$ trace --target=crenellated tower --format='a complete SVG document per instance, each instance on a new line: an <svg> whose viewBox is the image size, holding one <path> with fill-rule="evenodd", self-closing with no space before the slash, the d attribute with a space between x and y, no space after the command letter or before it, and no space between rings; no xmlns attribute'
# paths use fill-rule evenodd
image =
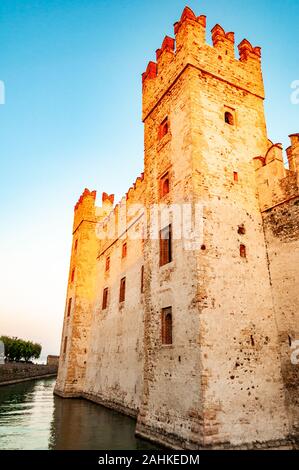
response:
<svg viewBox="0 0 299 470"><path fill-rule="evenodd" d="M267 254L253 161L255 155L265 155L269 148L264 111L264 89L261 65L261 49L244 39L238 46L239 58L235 54L235 36L217 24L212 30L212 47L206 41L206 16L197 16L186 6L179 22L174 25L174 38L166 37L156 53L156 62L149 62L143 77L143 112L145 151L146 206L148 210L148 237L145 247L145 352L143 401L137 424L137 434L175 446L193 448L208 447L277 446L288 439L289 427L285 405L281 366L279 360L279 341L269 275ZM193 215L200 206L203 223L203 236L200 245L189 245L188 240L172 237L171 259L165 264L159 262L159 240L150 239L151 216L150 209L155 204L191 205ZM164 315L172 326L171 344L163 339ZM167 177L167 193L160 192ZM170 216L170 227L176 221ZM159 230L165 228L162 221Z"/></svg>
<svg viewBox="0 0 299 470"><path fill-rule="evenodd" d="M93 306L96 293L96 260L98 248L98 240L96 230L96 224L102 220L113 209L114 195L102 194L102 207L96 207L95 203L96 197L96 192L85 189L74 208L73 238L64 320L62 336L58 376L55 389L55 393L65 397L81 396L84 385L89 336L92 317Z"/></svg>
<svg viewBox="0 0 299 470"><path fill-rule="evenodd" d="M275 314L279 333L279 341L282 372L285 389L285 395L290 425L290 432L293 437L298 439L299 425L298 389L299 385L299 371L298 364L292 360L292 353L295 349L296 342L299 337L299 314L298 310L299 298L298 280L299 276L299 202L299 133L290 135L291 144L286 151L288 163L288 168L284 163L283 147L280 143L274 144L269 140L267 153L254 158L257 185L265 235L269 265L269 273L271 281Z"/></svg>

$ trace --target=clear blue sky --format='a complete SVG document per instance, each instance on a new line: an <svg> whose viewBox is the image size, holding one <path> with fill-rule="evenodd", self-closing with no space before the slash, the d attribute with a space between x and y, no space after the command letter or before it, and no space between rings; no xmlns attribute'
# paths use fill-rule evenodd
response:
<svg viewBox="0 0 299 470"><path fill-rule="evenodd" d="M67 280L73 211L74 204L85 187L116 194L118 200L143 168L143 130L141 120L141 74L145 69L148 61L155 59L155 52L166 34L173 35L173 23L178 20L185 5L184 0L0 0L0 79L6 83L6 104L0 107L0 155L1 161L0 184L0 333L29 337L42 342L45 347L44 353L57 353L59 349ZM218 22L228 31L235 31L238 43L246 36L255 46L262 46L264 75L267 95L266 108L269 138L288 146L288 134L299 131L299 105L290 104L291 82L299 79L298 0L254 0L250 2L242 0L221 0L197 1L189 0L188 5L198 14L207 14L208 31Z"/></svg>

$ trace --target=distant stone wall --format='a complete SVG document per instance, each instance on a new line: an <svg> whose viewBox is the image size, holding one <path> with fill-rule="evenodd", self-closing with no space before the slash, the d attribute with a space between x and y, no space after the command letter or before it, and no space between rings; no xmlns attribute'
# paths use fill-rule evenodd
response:
<svg viewBox="0 0 299 470"><path fill-rule="evenodd" d="M48 355L47 358L47 365L50 366L54 366L58 367L59 361L59 356L55 355Z"/></svg>
<svg viewBox="0 0 299 470"><path fill-rule="evenodd" d="M57 365L43 365L20 363L7 363L0 366L0 385L26 380L33 378L51 375L55 376L57 373Z"/></svg>

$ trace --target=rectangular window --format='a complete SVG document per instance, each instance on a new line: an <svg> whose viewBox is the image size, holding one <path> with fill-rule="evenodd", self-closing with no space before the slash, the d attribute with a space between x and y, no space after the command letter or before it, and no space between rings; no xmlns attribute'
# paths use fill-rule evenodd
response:
<svg viewBox="0 0 299 470"><path fill-rule="evenodd" d="M141 293L144 293L144 266L142 266L141 269Z"/></svg>
<svg viewBox="0 0 299 470"><path fill-rule="evenodd" d="M120 284L120 289L119 302L124 302L125 300L125 295L126 283L126 279L125 277L121 279Z"/></svg>
<svg viewBox="0 0 299 470"><path fill-rule="evenodd" d="M109 256L107 257L106 258L105 270L106 272L109 271L110 267L110 258Z"/></svg>
<svg viewBox="0 0 299 470"><path fill-rule="evenodd" d="M125 258L127 255L127 243L125 243L127 242L123 243L122 248L122 258Z"/></svg>
<svg viewBox="0 0 299 470"><path fill-rule="evenodd" d="M162 308L162 319L161 317L162 323L162 344L167 345L171 345L173 341L172 334L172 307Z"/></svg>
<svg viewBox="0 0 299 470"><path fill-rule="evenodd" d="M64 340L63 353L64 355L66 353L67 347L67 338L68 340L67 335Z"/></svg>
<svg viewBox="0 0 299 470"><path fill-rule="evenodd" d="M242 244L240 246L240 255L242 258L246 258L247 254L246 253L246 246Z"/></svg>
<svg viewBox="0 0 299 470"><path fill-rule="evenodd" d="M107 308L108 304L108 288L104 288L103 293L102 306L102 310L105 310Z"/></svg>
<svg viewBox="0 0 299 470"><path fill-rule="evenodd" d="M172 231L171 224L160 231L160 266L166 265L172 261Z"/></svg>
<svg viewBox="0 0 299 470"><path fill-rule="evenodd" d="M71 312L72 302L72 298L70 298L68 302L67 316L69 317Z"/></svg>
<svg viewBox="0 0 299 470"><path fill-rule="evenodd" d="M238 172L234 171L233 176L234 178L234 182L238 182L239 178Z"/></svg>
<svg viewBox="0 0 299 470"><path fill-rule="evenodd" d="M169 129L168 118L166 117L162 122L159 127L158 136L159 140L160 140L167 134Z"/></svg>

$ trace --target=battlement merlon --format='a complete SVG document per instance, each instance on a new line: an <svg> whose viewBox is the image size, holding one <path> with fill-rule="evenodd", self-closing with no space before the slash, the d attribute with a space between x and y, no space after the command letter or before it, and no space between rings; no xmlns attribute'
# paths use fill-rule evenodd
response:
<svg viewBox="0 0 299 470"><path fill-rule="evenodd" d="M286 150L289 164L289 169L285 168L283 157L283 148L281 143L274 144L269 141L269 147L266 155L255 157L254 161L261 211L267 210L277 205L288 201L299 196L299 134L293 134L289 136L291 140L291 146Z"/></svg>
<svg viewBox="0 0 299 470"><path fill-rule="evenodd" d="M298 172L299 175L299 133L295 133L297 134L291 134L289 137L291 141L291 146L286 149L289 164L289 168L291 171Z"/></svg>
<svg viewBox="0 0 299 470"><path fill-rule="evenodd" d="M97 192L95 191L89 191L86 187L75 206L74 213L73 234L84 220L89 222L96 223L109 214L113 210L114 198L113 194L109 195L106 193L102 193L102 203L101 207L97 207L95 204Z"/></svg>
<svg viewBox="0 0 299 470"><path fill-rule="evenodd" d="M247 91L264 99L264 87L261 66L261 47L253 47L249 41L245 39L239 44L239 58L235 58L235 41L233 32L226 32L218 23L212 30L213 47L206 43L206 17L202 15L197 17L190 8L186 7L183 12L180 21L174 24L175 39L165 36L161 48L156 51L156 62L150 61L146 70L142 75L143 89L143 121L173 84L185 68L189 66L197 68L201 72L209 74L238 88Z"/></svg>

